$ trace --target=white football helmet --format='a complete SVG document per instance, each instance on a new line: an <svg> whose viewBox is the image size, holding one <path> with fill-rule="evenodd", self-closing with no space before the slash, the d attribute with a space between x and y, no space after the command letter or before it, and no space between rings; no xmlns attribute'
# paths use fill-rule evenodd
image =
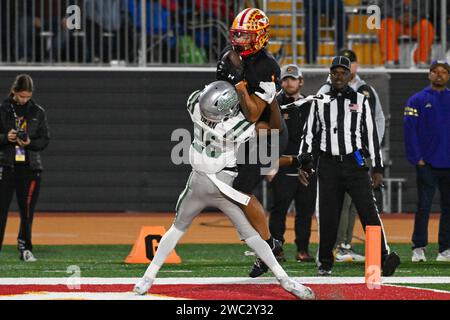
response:
<svg viewBox="0 0 450 320"><path fill-rule="evenodd" d="M206 86L202 91L199 98L200 111L203 117L209 121L214 122L220 122L226 118L234 115L238 109L238 105L239 101L237 93L233 85L225 81L215 81Z"/></svg>

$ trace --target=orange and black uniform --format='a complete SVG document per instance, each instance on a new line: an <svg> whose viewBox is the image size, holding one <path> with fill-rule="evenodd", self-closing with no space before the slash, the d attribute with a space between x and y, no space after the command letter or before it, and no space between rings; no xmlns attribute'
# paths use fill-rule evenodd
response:
<svg viewBox="0 0 450 320"><path fill-rule="evenodd" d="M0 107L0 250L2 245L9 208L14 192L16 193L20 214L21 222L18 237L18 247L19 251L32 250L31 234L34 211L39 195L41 179L41 173L43 169L40 152L46 148L49 142L49 133L46 115L44 109L36 104L31 99L26 105L17 105L10 97L4 101ZM15 143L11 143L8 139L8 132L13 129L20 129L28 134L31 141L29 145L22 149Z"/></svg>
<svg viewBox="0 0 450 320"><path fill-rule="evenodd" d="M262 93L264 91L259 87L260 82L273 82L278 83L280 76L280 68L274 57L264 48L256 53L246 57L242 58L243 62L244 74L243 76L246 82L247 90L250 95L258 91ZM257 164L251 164L249 160L249 155L255 152L259 155L257 148L260 145L248 142L243 145L245 152L245 164L238 164L238 174L233 183L234 188L250 195L264 178L261 174L261 168L266 167L260 161L258 155ZM282 121L283 129L280 133L279 138L279 148L280 156L286 147L288 140L288 132L286 124ZM264 121L269 123L270 115L270 108L267 106L262 113L258 121ZM223 53L227 52L232 47L226 47ZM270 144L270 136L268 141ZM218 79L221 80L228 80L226 79ZM269 146L268 151L271 151Z"/></svg>

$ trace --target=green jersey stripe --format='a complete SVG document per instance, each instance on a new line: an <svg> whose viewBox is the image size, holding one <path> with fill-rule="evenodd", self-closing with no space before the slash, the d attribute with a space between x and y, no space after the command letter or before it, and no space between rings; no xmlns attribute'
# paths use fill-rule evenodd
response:
<svg viewBox="0 0 450 320"><path fill-rule="evenodd" d="M246 122L247 124L247 120L245 119L239 122L231 129L226 132L223 137L227 137L229 135L233 135L231 134L235 135L234 131L235 133L241 126L245 125Z"/></svg>
<svg viewBox="0 0 450 320"><path fill-rule="evenodd" d="M194 109L194 107L199 97L201 91L199 90L198 90L191 94L191 95L188 99L187 107L190 113L193 113Z"/></svg>
<svg viewBox="0 0 450 320"><path fill-rule="evenodd" d="M236 130L233 135L234 137L235 138L236 138L245 132L252 124L253 123L247 123L244 127L240 127L239 130Z"/></svg>

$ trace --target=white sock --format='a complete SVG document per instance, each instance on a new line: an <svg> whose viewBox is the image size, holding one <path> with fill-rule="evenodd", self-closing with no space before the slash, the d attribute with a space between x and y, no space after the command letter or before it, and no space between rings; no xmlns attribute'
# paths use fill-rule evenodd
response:
<svg viewBox="0 0 450 320"><path fill-rule="evenodd" d="M273 273L277 279L280 279L288 276L284 269L283 269L274 256L270 247L259 235L248 238L245 240L246 244L260 257Z"/></svg>
<svg viewBox="0 0 450 320"><path fill-rule="evenodd" d="M164 263L167 257L170 253L175 247L178 242L185 232L178 230L173 224L168 231L164 235L161 239L159 245L153 260L151 262L144 275L144 276L152 279L156 278L156 274Z"/></svg>

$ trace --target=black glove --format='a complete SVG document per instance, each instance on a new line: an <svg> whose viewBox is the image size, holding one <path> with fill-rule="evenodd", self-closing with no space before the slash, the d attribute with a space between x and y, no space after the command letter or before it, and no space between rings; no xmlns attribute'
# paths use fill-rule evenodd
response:
<svg viewBox="0 0 450 320"><path fill-rule="evenodd" d="M291 163L290 168L295 169L301 168L300 167L301 165L298 159L298 157L293 156L292 159L292 165Z"/></svg>
<svg viewBox="0 0 450 320"><path fill-rule="evenodd" d="M312 155L313 154L302 154L297 157L300 164L300 168L309 174L312 174L314 171L314 159Z"/></svg>
<svg viewBox="0 0 450 320"><path fill-rule="evenodd" d="M244 71L242 66L238 67L235 67L231 62L226 59L227 60L220 60L217 65L216 74L216 76L217 80L221 80L226 81L232 84L233 85L235 85L244 79Z"/></svg>

